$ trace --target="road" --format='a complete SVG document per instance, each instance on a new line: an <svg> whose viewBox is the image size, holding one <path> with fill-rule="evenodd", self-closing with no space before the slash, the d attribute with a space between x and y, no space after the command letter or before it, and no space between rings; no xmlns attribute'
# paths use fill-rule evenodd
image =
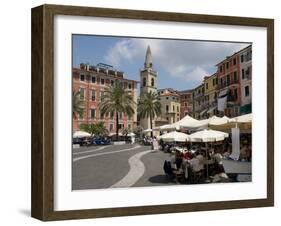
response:
<svg viewBox="0 0 281 226"><path fill-rule="evenodd" d="M163 164L165 160L170 158L170 154L159 151L152 151L150 146L143 146L136 144L126 144L122 145L97 146L89 147L84 147L77 149L73 149L72 174L72 190L89 189L96 189L120 187L138 187L162 185L175 185L175 182L168 180L163 171Z"/></svg>

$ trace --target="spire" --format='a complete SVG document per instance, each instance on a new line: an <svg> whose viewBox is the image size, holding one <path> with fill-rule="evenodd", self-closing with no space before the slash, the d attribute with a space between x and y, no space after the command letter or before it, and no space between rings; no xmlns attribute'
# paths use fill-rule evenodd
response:
<svg viewBox="0 0 281 226"><path fill-rule="evenodd" d="M147 68L151 68L152 66L152 56L150 46L148 45L146 53L144 67Z"/></svg>

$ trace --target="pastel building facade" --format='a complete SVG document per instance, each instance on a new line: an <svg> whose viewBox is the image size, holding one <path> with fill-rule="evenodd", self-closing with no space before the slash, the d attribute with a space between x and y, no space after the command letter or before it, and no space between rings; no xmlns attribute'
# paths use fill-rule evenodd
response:
<svg viewBox="0 0 281 226"><path fill-rule="evenodd" d="M156 119L157 126L159 126L162 124L171 124L176 122L180 120L180 110L181 106L180 101L180 97L179 93L175 90L170 88L165 88L167 89L158 89L158 100L160 101L161 105L161 112L162 112L161 116Z"/></svg>
<svg viewBox="0 0 281 226"><path fill-rule="evenodd" d="M240 114L246 114L251 112L252 110L252 46L248 46L248 47L240 51L240 62L241 66L240 69L241 93L241 101Z"/></svg>
<svg viewBox="0 0 281 226"><path fill-rule="evenodd" d="M178 92L180 96L180 118L182 118L187 115L194 117L193 114L193 90L191 89L189 90L183 90Z"/></svg>
<svg viewBox="0 0 281 226"><path fill-rule="evenodd" d="M202 119L204 117L203 115L205 111L205 88L204 83L203 83L198 86L194 88L193 93L193 108L194 112L193 114L196 119Z"/></svg>
<svg viewBox="0 0 281 226"><path fill-rule="evenodd" d="M225 115L229 117L234 117L240 115L241 95L241 75L240 77L241 69L239 53L236 53L228 57L224 60L217 64L218 72L217 70L218 86L218 109L220 116Z"/></svg>
<svg viewBox="0 0 281 226"><path fill-rule="evenodd" d="M112 66L104 64L99 64L95 66L90 65L81 63L79 68L73 68L72 70L73 92L80 92L80 99L84 102L83 107L83 111L81 115L77 115L73 119L73 130L75 131L80 130L80 124L91 124L99 122L103 122L105 126L111 134L116 131L116 113L112 114L102 115L99 106L102 100L106 87L113 86L116 80L120 81L125 89L129 91L136 103L137 101L137 81L124 78L124 72L115 70ZM134 106L135 110L133 116L129 117L125 114L119 114L119 129L127 128L132 130L137 124L137 106Z"/></svg>
<svg viewBox="0 0 281 226"><path fill-rule="evenodd" d="M218 93L217 88L218 82L217 73L214 73L214 74L210 76L206 76L204 79L204 101L203 106L204 110L201 114L203 119L204 118L207 118L213 116L217 114L217 99Z"/></svg>

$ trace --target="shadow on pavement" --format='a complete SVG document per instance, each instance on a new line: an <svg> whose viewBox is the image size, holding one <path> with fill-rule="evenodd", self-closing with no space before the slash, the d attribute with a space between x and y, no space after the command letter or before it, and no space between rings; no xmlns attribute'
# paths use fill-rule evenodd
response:
<svg viewBox="0 0 281 226"><path fill-rule="evenodd" d="M176 184L174 180L173 182L173 180L169 178L165 175L161 174L163 175L157 175L149 178L148 180L152 183L166 184L170 184L171 183Z"/></svg>

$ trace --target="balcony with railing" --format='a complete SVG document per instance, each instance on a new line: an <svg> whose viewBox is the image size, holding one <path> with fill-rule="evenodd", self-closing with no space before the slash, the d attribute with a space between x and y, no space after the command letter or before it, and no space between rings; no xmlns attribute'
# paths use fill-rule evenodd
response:
<svg viewBox="0 0 281 226"><path fill-rule="evenodd" d="M228 87L232 85L238 85L239 84L239 80L237 79L233 80L227 81L223 81L223 83L218 84L218 89L222 89Z"/></svg>

